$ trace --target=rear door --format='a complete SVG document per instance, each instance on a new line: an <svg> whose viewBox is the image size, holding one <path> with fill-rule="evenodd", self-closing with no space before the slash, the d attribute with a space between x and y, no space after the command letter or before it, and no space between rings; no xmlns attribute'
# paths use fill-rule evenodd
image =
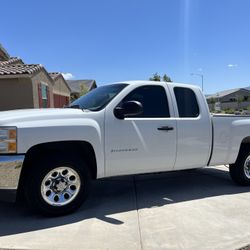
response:
<svg viewBox="0 0 250 250"><path fill-rule="evenodd" d="M170 86L176 110L177 116L177 154L175 166L175 169L184 169L195 168L205 166L208 162L210 156L212 141L212 126L209 112L206 104L202 94L200 90L195 88L193 89L186 87L182 85L178 86Z"/></svg>

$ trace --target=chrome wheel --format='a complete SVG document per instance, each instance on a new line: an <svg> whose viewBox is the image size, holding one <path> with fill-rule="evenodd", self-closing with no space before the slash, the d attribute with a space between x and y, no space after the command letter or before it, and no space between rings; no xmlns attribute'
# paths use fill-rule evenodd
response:
<svg viewBox="0 0 250 250"><path fill-rule="evenodd" d="M245 161L244 166L244 172L247 178L250 179L250 157L249 155Z"/></svg>
<svg viewBox="0 0 250 250"><path fill-rule="evenodd" d="M46 175L42 181L41 186L41 191L42 197L44 201L53 206L63 206L70 203L71 202L75 199L80 190L81 185L81 181L79 176L77 172L73 169L69 167L67 167L61 166L63 167L59 167L52 170Z"/></svg>

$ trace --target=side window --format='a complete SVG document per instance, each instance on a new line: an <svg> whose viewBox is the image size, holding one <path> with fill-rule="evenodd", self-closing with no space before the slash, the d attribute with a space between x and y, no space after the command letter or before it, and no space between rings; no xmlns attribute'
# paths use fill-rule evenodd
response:
<svg viewBox="0 0 250 250"><path fill-rule="evenodd" d="M179 116L180 117L198 117L199 115L199 108L198 103L196 97L194 93L191 89L187 88L179 87L175 87L174 90L176 100L178 108Z"/></svg>
<svg viewBox="0 0 250 250"><path fill-rule="evenodd" d="M42 99L42 107L45 108L47 107L47 100L48 102L47 93L48 95L47 90L47 86L45 84L41 83L41 87Z"/></svg>
<svg viewBox="0 0 250 250"><path fill-rule="evenodd" d="M50 106L50 93L49 88L46 83L40 82L38 85L38 96L39 104L39 108L49 108Z"/></svg>
<svg viewBox="0 0 250 250"><path fill-rule="evenodd" d="M160 86L142 86L144 87L139 87L127 95L122 101L122 103L128 101L137 101L141 103L143 107L143 113L140 115L135 117L143 117L147 118L158 117L170 117L168 103L166 93L164 88ZM131 116L129 117L133 117L135 116Z"/></svg>

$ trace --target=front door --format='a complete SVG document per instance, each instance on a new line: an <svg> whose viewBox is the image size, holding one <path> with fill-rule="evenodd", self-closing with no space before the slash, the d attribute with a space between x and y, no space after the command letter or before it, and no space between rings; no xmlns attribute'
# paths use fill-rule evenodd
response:
<svg viewBox="0 0 250 250"><path fill-rule="evenodd" d="M116 118L113 113L113 107L112 110L107 109L106 113L105 128L106 176L141 173L163 171L172 170L174 165L176 156L176 120L170 112L168 99L169 95L167 91L167 86L157 85L148 85L139 87L131 91L118 105L118 106L127 101L139 101L143 107L143 112L141 115L134 117L128 117L122 120Z"/></svg>

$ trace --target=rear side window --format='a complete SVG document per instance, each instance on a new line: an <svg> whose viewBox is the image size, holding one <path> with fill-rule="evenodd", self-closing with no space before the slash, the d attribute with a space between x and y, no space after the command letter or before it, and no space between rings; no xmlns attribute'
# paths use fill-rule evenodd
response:
<svg viewBox="0 0 250 250"><path fill-rule="evenodd" d="M199 115L199 108L197 100L195 94L191 89L187 88L179 87L175 87L174 90L174 92L178 108L179 116L180 117L198 117Z"/></svg>
<svg viewBox="0 0 250 250"><path fill-rule="evenodd" d="M159 86L155 86L149 85L150 86L145 86L139 87L131 92L123 99L122 103L128 101L137 101L141 103L143 107L143 112L141 115L137 116L136 117L142 117L146 118L146 117L150 118L155 117L170 117L169 111L168 102L165 89L163 87ZM132 117L136 116L129 116Z"/></svg>

